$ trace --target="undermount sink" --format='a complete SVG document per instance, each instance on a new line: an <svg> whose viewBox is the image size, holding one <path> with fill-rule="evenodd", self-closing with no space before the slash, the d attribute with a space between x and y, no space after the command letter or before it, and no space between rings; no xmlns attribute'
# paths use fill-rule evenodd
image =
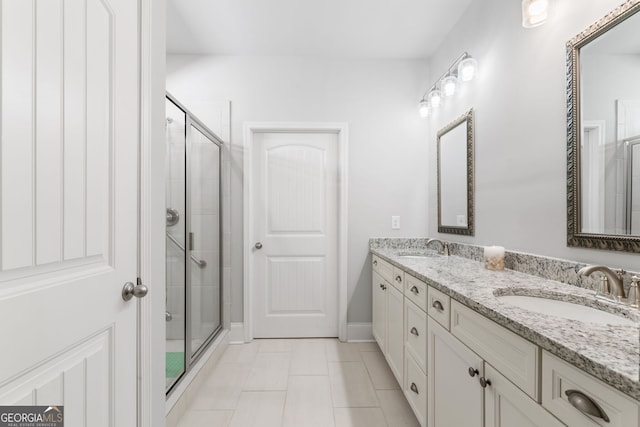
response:
<svg viewBox="0 0 640 427"><path fill-rule="evenodd" d="M627 318L594 308L570 302L535 296L511 295L496 296L500 301L520 308L529 311L544 315L549 315L571 320L592 323L625 326L635 326L635 322Z"/></svg>
<svg viewBox="0 0 640 427"><path fill-rule="evenodd" d="M434 252L426 252L412 253L406 252L408 253L402 253L398 254L398 257L402 258L411 259L421 259L435 257L441 256L438 253Z"/></svg>

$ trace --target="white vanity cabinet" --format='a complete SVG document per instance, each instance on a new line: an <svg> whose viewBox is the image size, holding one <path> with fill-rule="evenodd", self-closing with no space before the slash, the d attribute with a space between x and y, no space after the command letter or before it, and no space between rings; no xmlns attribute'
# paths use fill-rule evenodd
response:
<svg viewBox="0 0 640 427"><path fill-rule="evenodd" d="M640 427L640 406L639 402L553 355L542 350L536 345L413 276L374 255L373 260L373 333L421 426L438 427L512 427L537 426L541 427L580 426ZM606 417L584 414L584 401L589 401L602 410ZM571 400L567 394L578 393Z"/></svg>
<svg viewBox="0 0 640 427"><path fill-rule="evenodd" d="M530 426L549 427L564 426L560 422L492 366L445 329L433 319L428 319L428 427L462 426L493 427Z"/></svg>
<svg viewBox="0 0 640 427"><path fill-rule="evenodd" d="M615 427L640 426L640 406L639 402L605 384L548 352L543 351L542 364L542 405L567 425L574 426L596 427L601 426Z"/></svg>
<svg viewBox="0 0 640 427"><path fill-rule="evenodd" d="M402 384L404 376L404 344L403 340L404 320L404 299L402 291L402 281L405 273L399 270L394 273L393 265L373 255L372 294L373 305L372 310L372 332L392 371L398 382Z"/></svg>

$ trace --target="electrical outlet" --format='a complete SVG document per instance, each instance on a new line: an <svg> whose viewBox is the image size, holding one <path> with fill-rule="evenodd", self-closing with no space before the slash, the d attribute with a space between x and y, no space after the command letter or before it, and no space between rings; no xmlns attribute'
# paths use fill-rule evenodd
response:
<svg viewBox="0 0 640 427"><path fill-rule="evenodd" d="M400 228L400 216L392 216L391 219L391 228L394 230L399 230Z"/></svg>

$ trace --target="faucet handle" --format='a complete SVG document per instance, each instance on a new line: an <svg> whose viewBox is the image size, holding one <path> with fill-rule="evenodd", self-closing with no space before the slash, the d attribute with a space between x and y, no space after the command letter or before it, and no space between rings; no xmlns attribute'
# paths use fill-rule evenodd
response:
<svg viewBox="0 0 640 427"><path fill-rule="evenodd" d="M619 278L622 278L623 276L626 272L624 269L620 268L616 269L613 269L613 270ZM640 281L640 278L639 279Z"/></svg>
<svg viewBox="0 0 640 427"><path fill-rule="evenodd" d="M638 282L640 282L640 277L634 275L631 278L632 282L628 292L627 302L630 307L636 308L640 308L640 295L638 287Z"/></svg>

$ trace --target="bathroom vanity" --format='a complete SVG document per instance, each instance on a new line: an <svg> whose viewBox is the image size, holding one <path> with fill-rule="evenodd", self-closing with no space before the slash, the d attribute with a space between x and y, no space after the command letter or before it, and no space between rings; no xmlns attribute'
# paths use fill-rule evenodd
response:
<svg viewBox="0 0 640 427"><path fill-rule="evenodd" d="M518 261L531 273L538 269L545 274L537 275L511 270L489 271L479 259L481 247L452 244L450 257L424 247L425 239L372 239L369 244L372 255L373 334L421 425L430 427L453 426L638 426L640 422L639 340L640 311L596 300L590 282L576 277L581 264L519 254ZM559 281L584 281L586 288ZM554 271L559 275L555 281L548 278Z"/></svg>

